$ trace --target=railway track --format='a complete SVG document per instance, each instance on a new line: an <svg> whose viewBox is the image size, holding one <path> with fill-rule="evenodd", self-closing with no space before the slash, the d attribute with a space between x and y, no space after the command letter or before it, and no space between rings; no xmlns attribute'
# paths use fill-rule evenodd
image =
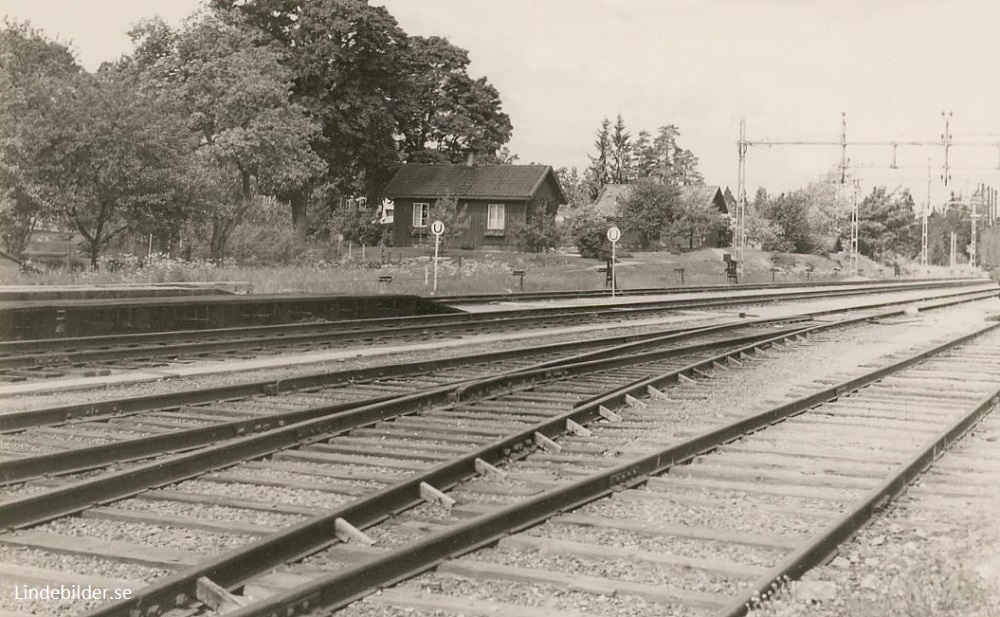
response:
<svg viewBox="0 0 1000 617"><path fill-rule="evenodd" d="M525 328L562 327L606 321L610 318L622 322L649 317L666 311L727 308L775 302L890 292L925 290L927 294L960 293L969 286L969 281L932 281L808 289L768 290L766 294L750 290L738 296L659 300L608 306L591 305L524 309L489 313L474 313L297 324L239 328L4 342L0 343L0 381L23 382L69 377L95 377L134 370L151 369L206 360L224 360L340 348L361 344L380 345L391 339L394 343L432 340L436 337L519 330Z"/></svg>
<svg viewBox="0 0 1000 617"><path fill-rule="evenodd" d="M394 610L473 614L568 615L586 614L571 596L630 598L631 604L604 603L602 614L620 614L615 609L650 603L648 614L739 616L782 582L819 563L994 407L1000 394L995 381L1000 371L1000 323L992 325L751 417L744 417L623 463L603 456L614 429L580 431L555 465L553 448L541 448L507 462L504 479L485 491L479 478L458 483L434 505L395 517L389 507L383 513L350 511L367 528L348 543L320 547L295 565L244 579L244 596L221 596L233 604L232 617L321 614L346 605L345 615L392 614ZM665 375L631 384L584 406L595 419L603 406L625 401L620 423L643 423L649 431L664 420L660 401ZM434 571L351 607L353 600L437 566ZM124 604L91 615L124 614ZM218 565L213 572L223 578L230 574Z"/></svg>
<svg viewBox="0 0 1000 617"><path fill-rule="evenodd" d="M706 292L727 292L735 290L759 290L792 289L804 287L822 287L833 288L847 286L853 283L842 281L818 281L802 283L724 284L680 286L675 287L619 289L616 293L620 296L634 296L676 294ZM578 298L602 298L611 296L611 289L551 291L484 294L451 295L435 296L434 300L447 304L467 304L492 302L550 300ZM947 279L921 279L916 281L899 280L877 281L878 284L888 285L918 282L930 283L937 280Z"/></svg>
<svg viewBox="0 0 1000 617"><path fill-rule="evenodd" d="M211 580L229 589L242 583L274 591L271 569L343 538L365 539L368 526L426 501L426 505L390 520L404 523L412 516L409 532L429 529L419 518L449 504L461 491L486 492L499 504L510 498L529 498L553 479L493 482L483 478L503 473L496 469L501 460L526 457L523 463L558 469L569 478L589 470L581 461L593 453L562 448L567 430L583 441L594 437L585 426L598 417L616 420L615 406L625 401L639 407L638 398L650 376L687 383L725 364L735 365L755 349L775 344L767 337L745 346L678 362L667 358L639 357L591 359L577 363L576 378L570 381L568 368L516 372L503 378L475 379L449 394L450 404L426 411L412 421L383 422L388 405L369 406L347 436L331 437L339 420L326 418L241 439L230 455L219 454L228 444L204 448L119 473L103 472L93 478L80 477L69 483L43 481L32 484L32 492L0 504L0 520L6 526L26 526L82 510L83 514L0 538L0 543L17 546L19 536L24 551L52 551L71 554L70 561L93 554L95 542L85 540L88 532L98 533L105 558L128 559L166 573L199 562L201 566L166 578L147 589L139 603L96 614L156 614L171 605L188 603L199 592L210 603L240 602L240 598L218 590ZM148 526L156 520L177 526L193 538L189 551L136 550L140 538L123 530L141 528L145 543L161 534ZM650 417L604 424L600 431L647 430L656 421ZM353 560L371 558L371 551L340 544L329 549ZM259 512L261 516L246 524L220 522L232 511ZM204 546L218 550L243 542L245 547L204 563ZM619 462L597 455L593 469L608 469ZM109 507L93 506L135 493L140 495ZM168 489L148 489L179 481L183 483ZM196 603L188 615L208 610ZM302 574L277 576L286 583Z"/></svg>
<svg viewBox="0 0 1000 617"><path fill-rule="evenodd" d="M361 373L350 371L337 375L318 375L329 386L315 386L315 379L305 378L297 383L250 388L264 394L235 397L249 387L212 389L199 393L183 393L173 396L44 409L0 416L0 483L8 485L50 474L80 472L98 467L207 445L224 438L232 438L375 406L408 405L418 408L448 399L466 384L488 377L501 385L510 381L510 374L531 369L535 380L559 375L562 366L600 362L605 358L633 354L636 362L684 357L728 346L739 345L768 336L786 320L751 324L735 323L685 331L642 335L627 343L618 338L545 346L534 349L453 358L443 362L418 362ZM181 401L199 401L198 405L177 404ZM590 351L574 353L584 347Z"/></svg>

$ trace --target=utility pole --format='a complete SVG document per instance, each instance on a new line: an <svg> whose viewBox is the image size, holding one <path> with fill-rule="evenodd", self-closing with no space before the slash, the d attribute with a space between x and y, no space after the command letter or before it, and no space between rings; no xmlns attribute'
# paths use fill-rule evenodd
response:
<svg viewBox="0 0 1000 617"><path fill-rule="evenodd" d="M951 178L949 170L949 154L950 148L953 144L952 140L952 136L950 132L950 120L952 116L952 112L946 113L942 112L942 116L945 122L945 130L941 138L941 144L944 148L944 158L942 180L944 186L947 186Z"/></svg>
<svg viewBox="0 0 1000 617"><path fill-rule="evenodd" d="M746 171L745 167L748 144L746 140L745 125L745 119L740 120L740 136L738 144L739 161L738 174L736 237L737 260L739 272L744 275L744 251L746 244L746 215L747 205L746 182Z"/></svg>
<svg viewBox="0 0 1000 617"><path fill-rule="evenodd" d="M859 232L858 228L859 204L860 180L855 178L853 182L852 199L851 229L850 246L850 270L851 276L857 276L858 272L858 246Z"/></svg>
<svg viewBox="0 0 1000 617"><path fill-rule="evenodd" d="M841 170L840 184L844 185L846 181L846 173L848 164L847 153L847 137L846 116L846 112L842 112L842 128L840 146L841 144L841 153L840 172Z"/></svg>
<svg viewBox="0 0 1000 617"><path fill-rule="evenodd" d="M970 251L970 258L969 265L976 268L977 262L977 238L978 220L980 216L977 211L977 206L983 192L983 187L981 184L979 193L971 200L972 213L971 216L971 231L969 253Z"/></svg>
<svg viewBox="0 0 1000 617"><path fill-rule="evenodd" d="M931 187L932 183L931 170L931 159L928 158L927 200L923 209L922 217L921 242L921 266L926 268L928 264L928 218L931 205Z"/></svg>
<svg viewBox="0 0 1000 617"><path fill-rule="evenodd" d="M838 146L841 151L839 166L840 170L840 180L837 193L845 188L848 168L847 147L869 146L880 147L891 147L892 160L889 168L898 169L896 153L899 146L943 148L944 157L941 178L943 186L947 187L951 180L950 148L955 147L993 147L1000 154L1000 141L955 141L951 131L950 123L953 116L952 112L942 112L944 130L939 140L889 141L847 141L846 113L842 112L841 133L839 140L781 140L763 139L747 140L745 120L741 120L738 146L739 162L737 217L735 247L739 256L739 268L743 267L744 248L746 244L746 160L749 146ZM929 261L927 250L927 219L931 211L930 188L930 159L928 163L929 176L928 203L922 217L922 249L921 260L924 265ZM857 195L855 194L852 205L852 263L856 269L857 254L856 249L857 237ZM990 221L1000 221L1000 211L994 195L990 210L986 214Z"/></svg>

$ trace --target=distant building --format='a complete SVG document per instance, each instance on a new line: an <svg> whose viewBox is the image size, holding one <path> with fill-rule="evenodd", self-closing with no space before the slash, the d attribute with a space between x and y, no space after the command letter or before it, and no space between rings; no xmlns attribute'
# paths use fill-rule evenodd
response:
<svg viewBox="0 0 1000 617"><path fill-rule="evenodd" d="M627 199L633 186L625 184L606 184L600 191L591 207L594 213L610 219L618 216L621 202ZM711 204L719 213L721 217L729 217L728 207L722 190L717 186L703 185L680 186L680 199L684 202L697 202L703 204ZM723 229L709 234L701 238L691 247L689 238L664 238L664 244L669 248L676 249L727 246L730 239L727 230ZM622 242L628 242L627 236Z"/></svg>
<svg viewBox="0 0 1000 617"><path fill-rule="evenodd" d="M383 191L383 196L394 203L394 245L399 246L411 245L430 235L430 210L438 199L450 197L457 200L459 208L466 207L470 221L469 229L460 241L461 245L476 248L486 246L509 246L509 232L514 225L525 222L529 213L541 208L554 217L559 205L569 202L552 167L545 165L477 165L471 160L465 165L439 165L409 164L401 166Z"/></svg>

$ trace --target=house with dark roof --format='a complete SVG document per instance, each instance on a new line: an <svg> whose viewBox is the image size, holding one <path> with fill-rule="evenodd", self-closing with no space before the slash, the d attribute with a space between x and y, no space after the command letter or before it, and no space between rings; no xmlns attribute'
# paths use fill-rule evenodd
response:
<svg viewBox="0 0 1000 617"><path fill-rule="evenodd" d="M569 202L551 165L449 165L407 164L400 167L381 193L394 203L394 246L411 246L430 235L430 210L438 199L450 197L457 200L459 209L465 207L471 225L460 242L461 246L476 247L490 246L501 247L510 246L510 230L518 224L525 222L529 213L542 209L550 216L554 216L559 205Z"/></svg>

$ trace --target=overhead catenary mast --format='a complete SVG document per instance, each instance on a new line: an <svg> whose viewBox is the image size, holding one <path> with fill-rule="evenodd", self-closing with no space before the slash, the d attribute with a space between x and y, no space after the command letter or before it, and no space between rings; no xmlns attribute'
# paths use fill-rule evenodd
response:
<svg viewBox="0 0 1000 617"><path fill-rule="evenodd" d="M846 185L848 164L847 146L890 146L892 151L891 169L898 169L896 154L899 146L920 147L944 147L944 157L941 176L942 184L947 187L951 179L950 149L955 146L994 147L1000 155L1000 141L980 142L955 142L950 131L951 112L942 112L944 131L938 141L847 141L846 114L842 112L841 135L839 141L787 140L747 140L746 135L745 119L740 121L740 134L738 144L739 163L738 184L738 194L735 247L738 254L739 268L743 270L743 256L747 241L746 226L746 156L750 146L798 146L803 145L826 146L839 146L841 150L839 189ZM857 251L857 229L858 221L856 189L852 201L851 226L851 272L856 275ZM926 266L928 262L927 237L927 220L931 206L929 172L928 185L928 201L922 217L921 264ZM996 167L1000 171L1000 159ZM1000 211L995 214L1000 219Z"/></svg>

